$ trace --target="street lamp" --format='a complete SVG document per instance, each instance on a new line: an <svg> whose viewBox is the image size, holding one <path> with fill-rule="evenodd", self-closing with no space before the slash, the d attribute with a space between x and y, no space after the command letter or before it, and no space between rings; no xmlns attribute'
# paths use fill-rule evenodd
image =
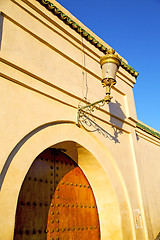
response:
<svg viewBox="0 0 160 240"><path fill-rule="evenodd" d="M101 57L100 58L100 63L102 71L102 84L105 88L106 86L106 96L102 99L93 103L88 104L84 106L78 108L77 117L77 122L79 126L80 118L82 118L84 115L86 118L86 114L88 115L92 113L93 112L95 107L101 103L102 103L102 107L106 101L108 105L109 101L110 103L112 98L110 95L112 86L116 84L116 74L118 69L121 64L121 60L117 54L115 54L115 50L109 48L105 56ZM84 120L85 122L85 117Z"/></svg>
<svg viewBox="0 0 160 240"><path fill-rule="evenodd" d="M111 92L111 90L112 86L116 84L116 74L119 67L121 63L121 60L117 54L115 54L115 50L111 49L109 49L104 57L100 57L100 63L102 70L102 85L106 87L106 95L104 99L108 104L110 102L112 97L110 96Z"/></svg>

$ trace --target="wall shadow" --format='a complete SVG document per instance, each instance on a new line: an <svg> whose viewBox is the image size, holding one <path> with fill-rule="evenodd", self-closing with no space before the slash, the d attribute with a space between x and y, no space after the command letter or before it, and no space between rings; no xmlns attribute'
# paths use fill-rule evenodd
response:
<svg viewBox="0 0 160 240"><path fill-rule="evenodd" d="M1 14L0 12L0 50L1 50L2 36L3 30L3 26L4 18Z"/></svg>
<svg viewBox="0 0 160 240"><path fill-rule="evenodd" d="M122 129L124 121L123 123L123 121L126 117L122 109L121 110L121 105L116 99L114 104L114 102L110 102L109 105L109 109L111 114L110 117L110 124L111 122L115 126L112 126L114 132L114 136L117 141L115 141L115 143L119 143L118 136L121 134L123 134L122 130L119 129ZM119 118L123 120L120 120L114 117L115 116L116 116ZM118 127L114 127L116 126L117 126Z"/></svg>

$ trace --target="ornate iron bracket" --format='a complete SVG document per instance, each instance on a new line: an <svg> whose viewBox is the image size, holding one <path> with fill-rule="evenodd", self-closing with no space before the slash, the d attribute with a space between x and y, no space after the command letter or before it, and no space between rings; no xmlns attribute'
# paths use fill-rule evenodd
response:
<svg viewBox="0 0 160 240"><path fill-rule="evenodd" d="M112 135L106 131L91 119L87 116L86 116L84 112L81 112L81 115L79 117L79 125L81 124L86 131L93 132L97 132L103 136L103 137L108 138L111 140L112 140L116 143L120 143L118 139L118 134L122 134L122 131L120 130L118 131L113 125L112 127L114 131L114 135Z"/></svg>
<svg viewBox="0 0 160 240"><path fill-rule="evenodd" d="M77 117L77 123L79 126L80 122L80 118L85 115L88 116L93 113L95 108L99 108L103 106L104 106L104 105L106 101L105 99L102 99L93 103L91 103L89 104L78 108Z"/></svg>
<svg viewBox="0 0 160 240"><path fill-rule="evenodd" d="M97 108L97 109L105 105L106 99L103 99L96 102L83 106L78 108L77 117L77 124L78 126L82 125L85 130L91 132L97 132L103 136L103 137L108 138L116 143L119 143L118 136L120 134L122 134L122 131L117 129L115 126L112 126L113 130L114 130L114 134L112 135L106 131L96 123L93 117L93 113L95 108ZM90 117L90 116L93 118L92 120Z"/></svg>

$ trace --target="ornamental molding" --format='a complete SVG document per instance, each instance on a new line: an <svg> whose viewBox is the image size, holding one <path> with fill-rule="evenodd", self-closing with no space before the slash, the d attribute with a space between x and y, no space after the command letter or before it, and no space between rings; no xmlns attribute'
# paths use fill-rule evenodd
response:
<svg viewBox="0 0 160 240"><path fill-rule="evenodd" d="M151 135L159 139L160 139L160 133L156 131L155 131L148 127L138 122L136 123L136 127Z"/></svg>
<svg viewBox="0 0 160 240"><path fill-rule="evenodd" d="M98 41L86 31L83 28L70 18L64 13L55 6L54 4L47 0L35 0L37 1L61 20L67 25L69 26L75 31L79 34L89 42L97 48L102 52L105 54L107 53L108 49L102 44ZM129 73L136 78L139 74L138 72L129 65L123 61L121 59L121 67L127 71Z"/></svg>

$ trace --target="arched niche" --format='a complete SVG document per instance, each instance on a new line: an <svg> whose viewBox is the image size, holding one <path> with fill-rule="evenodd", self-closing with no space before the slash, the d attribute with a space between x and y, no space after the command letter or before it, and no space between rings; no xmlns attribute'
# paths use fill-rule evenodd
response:
<svg viewBox="0 0 160 240"><path fill-rule="evenodd" d="M2 224L1 235L7 240L13 239L15 213L16 213L17 202L22 183L32 163L37 156L48 147L59 147L65 147L65 143L74 145L74 157L72 156L73 160L77 162L85 174L92 187L96 199L100 218L101 236L101 240L118 238L119 239L125 238L129 236L134 239L134 229L130 204L122 177L108 149L96 138L91 134L79 128L75 125L70 123L65 123L61 124L54 124L42 129L34 134L30 134L30 138L23 144L14 157L11 162L3 183L0 203L1 209L1 214L4 220L4 224ZM125 202L125 213L124 215L121 209L120 202Z"/></svg>

